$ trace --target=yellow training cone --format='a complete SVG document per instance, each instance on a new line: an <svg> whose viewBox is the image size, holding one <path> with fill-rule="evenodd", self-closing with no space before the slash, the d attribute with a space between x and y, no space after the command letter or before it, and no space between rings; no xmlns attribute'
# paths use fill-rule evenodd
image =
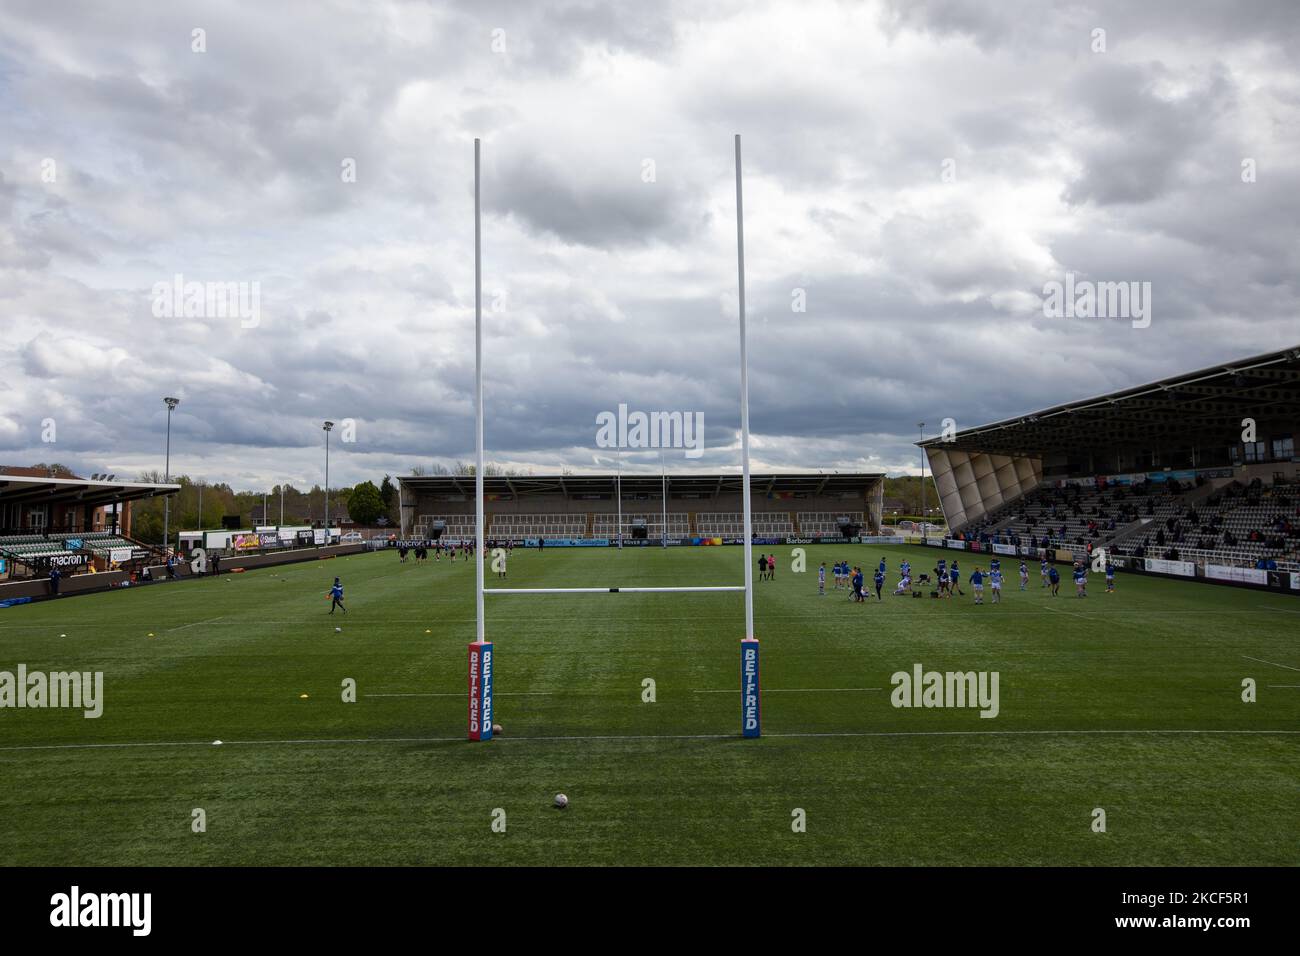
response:
<svg viewBox="0 0 1300 956"><path fill-rule="evenodd" d="M309 695L305 694L301 694L299 699L308 699Z"/></svg>

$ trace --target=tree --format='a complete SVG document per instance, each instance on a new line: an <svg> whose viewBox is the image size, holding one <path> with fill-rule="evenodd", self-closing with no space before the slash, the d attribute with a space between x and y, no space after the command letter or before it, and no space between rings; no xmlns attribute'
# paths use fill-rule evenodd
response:
<svg viewBox="0 0 1300 956"><path fill-rule="evenodd" d="M355 485L347 499L348 512L355 523L362 525L372 525L378 517L386 511L384 501L378 489L371 480Z"/></svg>

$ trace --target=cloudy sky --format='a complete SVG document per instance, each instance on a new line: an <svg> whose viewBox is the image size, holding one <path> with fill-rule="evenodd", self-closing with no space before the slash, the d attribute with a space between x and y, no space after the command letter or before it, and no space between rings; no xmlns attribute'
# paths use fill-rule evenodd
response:
<svg viewBox="0 0 1300 956"><path fill-rule="evenodd" d="M618 407L704 413L707 454L668 466L717 469L737 465L738 391L733 133L744 135L751 411L755 468L916 471L916 422L969 426L1300 341L1300 7L1292 0L1238 4L1184 0L1042 4L1016 0L837 3L380 2L227 3L6 0L0 8L0 464L52 461L123 477L162 467L166 394L183 399L172 421L172 470L249 489L322 480L322 418L355 421L355 442L332 441L331 478L342 484L473 456L473 145L482 137L487 458L536 472L602 470L595 415ZM1044 316L1043 286L1070 273L1083 280L1151 282L1151 322ZM256 319L169 309L156 284L239 283L259 294ZM658 468L658 458L629 456L627 467Z"/></svg>

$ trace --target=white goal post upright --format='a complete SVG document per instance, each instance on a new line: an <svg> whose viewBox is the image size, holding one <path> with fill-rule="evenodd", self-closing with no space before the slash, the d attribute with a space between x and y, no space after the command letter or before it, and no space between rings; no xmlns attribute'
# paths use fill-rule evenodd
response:
<svg viewBox="0 0 1300 956"><path fill-rule="evenodd" d="M744 584L723 586L527 588L485 588L485 570L484 431L482 342L480 138L474 139L475 334L475 355L476 467L475 472L476 556L476 640L469 645L469 737L472 741L492 738L492 669L493 644L486 639L484 600L487 594L666 593L744 592L745 621L741 649L742 734L746 737L760 737L759 641L754 636L753 609L752 526L749 443L749 426L741 159L741 136L735 134L735 150L740 366ZM621 450L620 446L616 490L617 545L621 550ZM663 480L663 514L665 547L667 530L667 490L665 469Z"/></svg>
<svg viewBox="0 0 1300 956"><path fill-rule="evenodd" d="M738 308L740 353L741 427L743 523L744 527L745 639L754 639L752 592L752 528L751 511L747 361L745 287L741 142L740 134L735 134L736 205L738 264Z"/></svg>
<svg viewBox="0 0 1300 956"><path fill-rule="evenodd" d="M740 347L741 428L745 629L741 647L742 732L745 737L758 737L761 733L761 703L759 669L759 643L754 635L753 612L752 520L751 509L746 323L744 254L742 168L741 137L738 132L735 136L735 165L738 273L738 316Z"/></svg>
<svg viewBox="0 0 1300 956"><path fill-rule="evenodd" d="M477 586L476 591L476 637L479 642L485 642L484 590L485 528L484 499L484 428L482 350L480 186L480 141L477 137L474 141L474 183L475 293L475 335L476 357L475 396L476 420L476 465L475 469Z"/></svg>
<svg viewBox="0 0 1300 956"><path fill-rule="evenodd" d="M474 232L475 254L475 337L476 371L475 379L476 445L475 485L476 491L476 639L468 647L468 738L472 740L491 740L493 723L492 688L492 672L493 646L485 637L484 595L485 527L484 504L484 426L482 358L481 231L480 189L480 139L474 139Z"/></svg>

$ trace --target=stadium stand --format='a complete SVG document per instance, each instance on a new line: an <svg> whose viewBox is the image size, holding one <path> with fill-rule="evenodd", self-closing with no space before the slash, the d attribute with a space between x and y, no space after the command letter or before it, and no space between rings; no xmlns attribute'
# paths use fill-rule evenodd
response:
<svg viewBox="0 0 1300 956"><path fill-rule="evenodd" d="M623 540L631 540L638 522L644 522L647 542L661 539L667 510L667 537L674 542L701 537L739 538L743 532L741 476L734 474L646 474L626 472L622 475L485 476L486 536L519 540L539 537L611 539L617 536L619 494L622 498ZM864 535L878 533L882 521L883 473L752 475L750 480L753 528L757 537L841 536L837 517L848 516ZM402 495L402 536L426 537L435 520L446 521L446 536L470 539L474 534L474 479L447 475L398 478Z"/></svg>
<svg viewBox="0 0 1300 956"><path fill-rule="evenodd" d="M1153 383L920 442L935 479L952 538L968 542L1067 549L1081 558L1100 545L1117 554L1207 564L1277 569L1300 568L1300 460L1295 453L1295 433L1300 427L1300 347L1224 364ZM1114 466L1108 473L1097 469L1100 461Z"/></svg>

